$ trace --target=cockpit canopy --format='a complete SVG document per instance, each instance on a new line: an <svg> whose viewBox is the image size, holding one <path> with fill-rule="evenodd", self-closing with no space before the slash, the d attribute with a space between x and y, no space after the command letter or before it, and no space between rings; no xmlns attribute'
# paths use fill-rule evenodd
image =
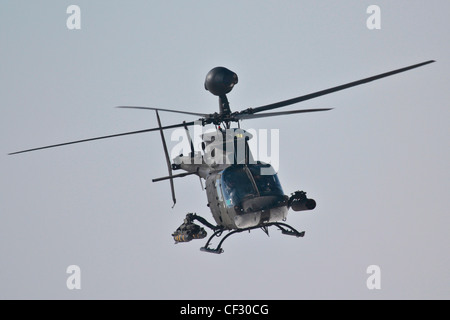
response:
<svg viewBox="0 0 450 320"><path fill-rule="evenodd" d="M283 197L284 195L282 188L276 173L272 166L268 164L250 164L248 165L236 165L229 167L222 171L221 180L221 186L225 202L227 206L239 206L243 200L249 199L262 196L270 196Z"/></svg>

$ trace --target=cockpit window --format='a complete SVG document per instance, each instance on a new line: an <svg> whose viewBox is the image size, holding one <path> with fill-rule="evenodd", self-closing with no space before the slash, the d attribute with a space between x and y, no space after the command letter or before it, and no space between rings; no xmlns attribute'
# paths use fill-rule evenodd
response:
<svg viewBox="0 0 450 320"><path fill-rule="evenodd" d="M282 188L277 175L271 166L267 165L250 165L249 168L251 172L256 185L261 196L274 195L284 195Z"/></svg>
<svg viewBox="0 0 450 320"><path fill-rule="evenodd" d="M245 168L244 166L233 166L224 170L222 176L222 187L226 204L229 206L234 206L239 204L243 199L248 198L253 196L257 196L257 192L253 184L251 176Z"/></svg>
<svg viewBox="0 0 450 320"><path fill-rule="evenodd" d="M267 165L250 165L246 166L237 165L225 169L222 174L222 181L221 185L226 205L231 206L239 205L243 200L254 197L261 196L269 196L274 195L279 196L283 196L284 194L277 176L273 168ZM261 175L261 169L263 169L265 174ZM269 172L271 168L273 172Z"/></svg>

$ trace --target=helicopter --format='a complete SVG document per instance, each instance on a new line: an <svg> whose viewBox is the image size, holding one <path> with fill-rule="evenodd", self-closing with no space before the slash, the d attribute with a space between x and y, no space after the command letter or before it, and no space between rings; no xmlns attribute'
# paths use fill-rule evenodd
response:
<svg viewBox="0 0 450 320"><path fill-rule="evenodd" d="M266 111L277 109L363 84L417 68L435 62L435 59L423 62L290 99L262 106L232 112L227 96L238 82L238 75L225 67L215 67L207 73L204 88L219 99L219 112L207 114L188 111L140 106L121 106L117 108L149 110L155 111L158 127L97 137L56 144L8 153L11 155L91 141L148 132L159 131L169 175L151 180L155 182L169 180L174 208L176 201L174 179L194 175L198 176L203 187L204 180L208 206L215 221L215 225L196 213L188 213L183 222L172 234L175 243L185 243L197 239L204 239L208 233L196 221L208 228L213 232L204 246L200 248L201 251L220 254L224 252L222 245L227 238L235 234L260 228L269 236L269 227L276 227L285 235L304 237L306 231L299 231L285 223L289 210L298 211L308 211L316 208L316 200L307 197L306 192L297 190L288 196L284 193L276 171L270 163L265 163L254 159L248 144L253 135L240 127L240 121L267 117L329 111L333 108L301 109L297 110L270 112ZM184 128L190 145L190 152L186 155L181 154L170 160L163 130ZM198 120L163 126L158 112L169 112L201 117ZM214 131L201 134L201 151L196 150L188 128L196 125L214 125ZM215 238L221 239L216 247L211 247L211 241ZM177 175L172 172L178 170L185 171ZM237 123L238 127L231 127L231 123Z"/></svg>

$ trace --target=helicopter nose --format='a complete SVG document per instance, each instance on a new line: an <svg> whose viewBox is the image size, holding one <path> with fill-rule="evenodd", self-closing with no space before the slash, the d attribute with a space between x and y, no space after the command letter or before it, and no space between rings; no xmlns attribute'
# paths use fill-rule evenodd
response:
<svg viewBox="0 0 450 320"><path fill-rule="evenodd" d="M273 207L269 209L246 213L238 215L234 217L234 222L237 227L241 229L244 228L254 227L267 222L275 222L284 220L287 216L288 212L288 208L285 206L278 207Z"/></svg>

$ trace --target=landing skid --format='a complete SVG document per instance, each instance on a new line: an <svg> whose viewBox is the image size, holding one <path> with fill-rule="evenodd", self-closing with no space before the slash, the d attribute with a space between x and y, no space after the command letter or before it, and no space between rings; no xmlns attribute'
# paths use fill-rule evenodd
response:
<svg viewBox="0 0 450 320"><path fill-rule="evenodd" d="M305 235L305 231L300 232L295 229L289 225L284 223L276 222L271 223L267 223L262 226L258 226L242 229L238 229L228 232L220 241L216 248L210 248L210 244L212 239L216 237L220 238L224 231L223 229L217 230L214 233L208 240L205 245L205 246L200 248L201 251L206 252L212 253L219 254L223 253L222 245L227 238L234 234L261 228L268 235L268 227L272 226L276 226L283 234L298 237L302 237Z"/></svg>
<svg viewBox="0 0 450 320"><path fill-rule="evenodd" d="M191 225L195 220L201 223L205 226L209 228L214 232L209 238L204 247L200 248L201 251L206 252L220 254L224 252L222 245L227 238L234 234L252 230L257 229L262 229L269 236L268 228L272 226L276 226L280 230L282 234L298 237L302 237L305 235L305 231L300 232L291 226L287 224L280 222L265 223L265 224L257 226L242 229L238 229L232 230L222 237L223 232L227 231L221 226L215 226L202 217L192 213L188 213L186 217L184 225ZM218 238L223 237L216 248L210 248L211 240L216 237ZM178 241L175 232L174 234L172 234L177 242L188 242L186 241ZM201 238L193 236L199 240Z"/></svg>
<svg viewBox="0 0 450 320"><path fill-rule="evenodd" d="M239 233L246 231L250 231L250 230L263 228L263 231L268 234L268 227L273 226L277 227L281 230L282 234L294 236L298 237L302 237L305 235L305 231L300 232L288 225L284 223L276 222L271 223L267 223L262 226L251 227L243 229L239 229L231 231L223 237L216 248L211 248L209 247L211 240L215 237L222 237L223 230L216 231L208 240L204 247L199 248L201 251L206 252L220 254L224 252L222 245L225 240L229 237L234 234Z"/></svg>

